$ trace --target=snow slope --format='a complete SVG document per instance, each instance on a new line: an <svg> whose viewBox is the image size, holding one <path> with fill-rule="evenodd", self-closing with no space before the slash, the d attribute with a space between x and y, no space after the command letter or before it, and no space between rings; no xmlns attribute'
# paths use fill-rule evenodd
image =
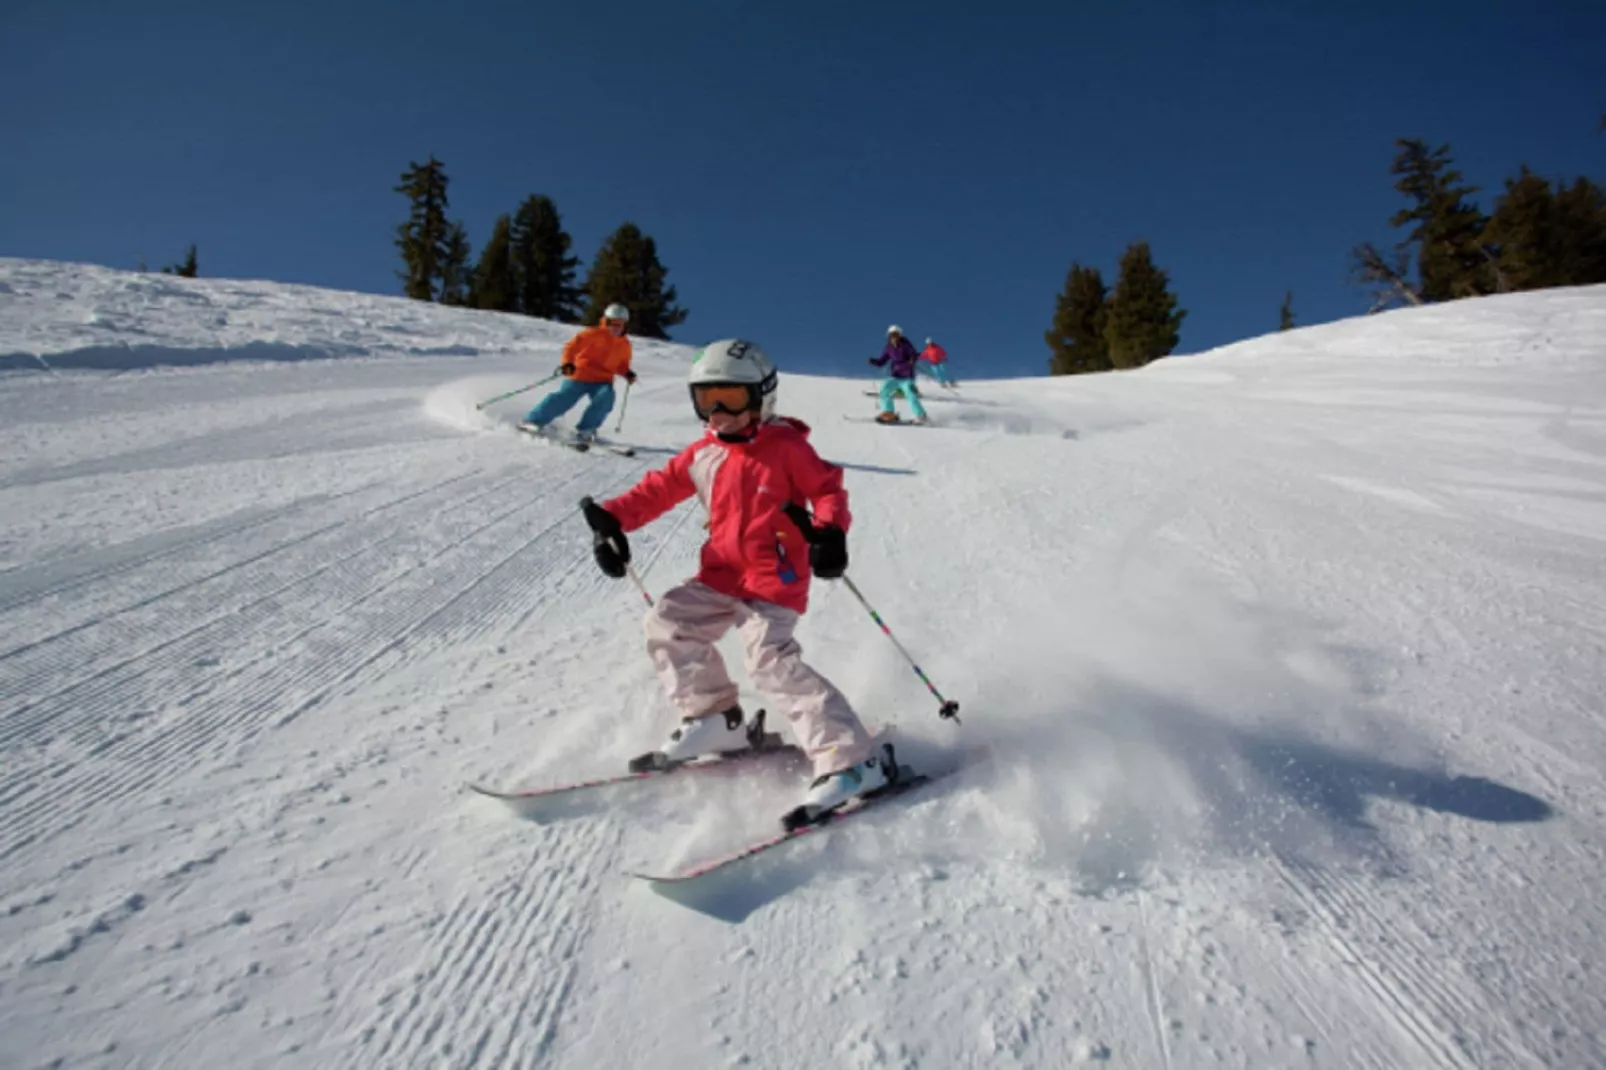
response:
<svg viewBox="0 0 1606 1070"><path fill-rule="evenodd" d="M0 1067L614 1067L657 1066L1585 1067L1606 1065L1606 909L1598 888L1606 857L1606 287L1493 298L1300 330L1121 375L1053 381L973 382L930 403L937 427L888 429L839 418L872 405L857 382L783 375L782 409L812 422L820 450L849 469L854 577L965 718L953 727L846 590L823 583L800 635L813 660L932 767L981 742L992 752L940 786L769 857L689 905L658 898L623 874L690 861L765 831L802 785L787 769L664 780L542 825L464 793L465 780L539 784L611 770L655 741L667 717L639 642L639 596L596 572L576 500L621 489L694 435L679 346L645 346L623 436L645 448L634 461L526 443L510 429L532 394L476 412L472 402L547 374L567 329L533 321L269 283L167 278L31 260L0 263L0 522ZM659 592L694 568L700 518L684 507L633 539L648 585Z"/></svg>

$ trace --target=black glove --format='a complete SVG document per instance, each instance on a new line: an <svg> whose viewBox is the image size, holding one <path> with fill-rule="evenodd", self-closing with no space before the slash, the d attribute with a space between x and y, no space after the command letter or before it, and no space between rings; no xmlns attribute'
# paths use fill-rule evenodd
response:
<svg viewBox="0 0 1606 1070"><path fill-rule="evenodd" d="M567 376L573 376L578 369L574 363L566 362L561 364L559 370L562 375Z"/></svg>
<svg viewBox="0 0 1606 1070"><path fill-rule="evenodd" d="M592 498L587 497L580 501L584 516L593 533L595 558L603 573L614 578L624 578L631 557L628 541L617 518L606 509L596 504Z"/></svg>
<svg viewBox="0 0 1606 1070"><path fill-rule="evenodd" d="M843 575L848 565L848 556L845 531L833 525L814 528L814 537L809 550L809 562L814 575L823 579L837 579Z"/></svg>
<svg viewBox="0 0 1606 1070"><path fill-rule="evenodd" d="M866 362L872 366L880 366L876 358L869 358Z"/></svg>
<svg viewBox="0 0 1606 1070"><path fill-rule="evenodd" d="M628 370L623 374L628 384L634 384L637 380L638 376L633 370Z"/></svg>

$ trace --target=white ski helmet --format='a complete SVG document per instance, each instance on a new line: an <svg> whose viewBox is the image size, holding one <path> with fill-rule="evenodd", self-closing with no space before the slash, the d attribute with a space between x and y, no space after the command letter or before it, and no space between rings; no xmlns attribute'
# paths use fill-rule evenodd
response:
<svg viewBox="0 0 1606 1070"><path fill-rule="evenodd" d="M616 320L628 323L630 316L628 307L616 302L608 304L602 314L603 321Z"/></svg>
<svg viewBox="0 0 1606 1070"><path fill-rule="evenodd" d="M901 328L898 325L894 324L888 327L887 332L889 336L902 334Z"/></svg>
<svg viewBox="0 0 1606 1070"><path fill-rule="evenodd" d="M699 420L706 420L709 415L698 402L698 388L722 385L740 386L746 389L746 410L757 412L761 421L773 415L777 383L777 373L774 365L763 349L755 343L740 339L726 339L711 343L702 350L692 365L688 377L688 388Z"/></svg>

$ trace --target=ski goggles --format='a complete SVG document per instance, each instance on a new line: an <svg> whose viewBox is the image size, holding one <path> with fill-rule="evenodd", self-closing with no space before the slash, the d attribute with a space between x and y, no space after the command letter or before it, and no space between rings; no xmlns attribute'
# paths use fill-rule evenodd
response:
<svg viewBox="0 0 1606 1070"><path fill-rule="evenodd" d="M756 407L754 389L746 384L705 384L693 385L690 389L694 407L699 417L705 420L715 412L722 411L736 415Z"/></svg>

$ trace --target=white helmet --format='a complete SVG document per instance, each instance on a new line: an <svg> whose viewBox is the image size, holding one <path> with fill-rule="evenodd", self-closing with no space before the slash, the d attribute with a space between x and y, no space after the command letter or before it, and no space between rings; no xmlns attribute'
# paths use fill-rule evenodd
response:
<svg viewBox="0 0 1606 1070"><path fill-rule="evenodd" d="M931 337L927 337L924 344L929 347L933 344L933 340Z"/></svg>
<svg viewBox="0 0 1606 1070"><path fill-rule="evenodd" d="M901 335L902 333L901 329L898 325L894 324L888 327L887 332L888 336L895 335Z"/></svg>
<svg viewBox="0 0 1606 1070"><path fill-rule="evenodd" d="M630 314L628 308L622 304L616 302L608 304L603 311L602 317L603 321L614 320L629 322Z"/></svg>
<svg viewBox="0 0 1606 1070"><path fill-rule="evenodd" d="M708 415L698 403L698 388L719 385L741 386L746 388L746 409L758 411L760 421L766 420L773 414L777 383L777 371L768 356L756 343L739 339L726 339L711 343L702 350L692 365L688 377L688 386L699 420L706 420Z"/></svg>

